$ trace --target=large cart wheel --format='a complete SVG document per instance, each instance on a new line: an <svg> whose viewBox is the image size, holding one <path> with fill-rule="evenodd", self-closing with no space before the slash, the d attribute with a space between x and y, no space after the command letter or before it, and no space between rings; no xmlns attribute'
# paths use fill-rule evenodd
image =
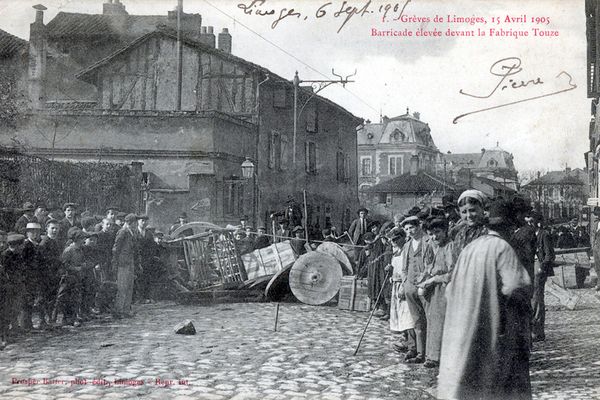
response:
<svg viewBox="0 0 600 400"><path fill-rule="evenodd" d="M339 291L343 274L341 265L333 256L315 251L303 255L298 258L291 269L289 276L289 285L292 292L297 299L306 304L315 305L319 305L324 304L333 299Z"/></svg>

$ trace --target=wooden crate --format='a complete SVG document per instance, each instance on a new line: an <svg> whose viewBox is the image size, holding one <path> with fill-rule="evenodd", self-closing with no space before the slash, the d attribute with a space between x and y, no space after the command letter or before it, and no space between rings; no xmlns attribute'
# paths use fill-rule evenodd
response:
<svg viewBox="0 0 600 400"><path fill-rule="evenodd" d="M248 280L257 278L269 275L273 275L291 265L295 262L295 257L289 241L273 244L265 248L259 249L247 254L242 255L241 257Z"/></svg>
<svg viewBox="0 0 600 400"><path fill-rule="evenodd" d="M368 284L367 279L357 279L356 276L345 276L341 278L341 285L338 300L338 309L368 312L371 308L371 301L368 295Z"/></svg>

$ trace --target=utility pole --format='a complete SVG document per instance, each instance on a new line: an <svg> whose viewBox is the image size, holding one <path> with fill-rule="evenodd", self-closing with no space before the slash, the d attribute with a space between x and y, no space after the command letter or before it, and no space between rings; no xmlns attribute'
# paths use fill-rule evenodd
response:
<svg viewBox="0 0 600 400"><path fill-rule="evenodd" d="M293 142L293 156L292 158L294 169L296 165L296 154L297 132L297 126L298 118L309 101L322 90L331 85L336 83L341 84L344 88L347 83L354 82L354 81L348 79L355 75L357 71L355 70L354 74L349 75L344 78L334 72L332 68L332 74L339 78L336 80L301 80L298 75L298 72L296 71L293 79L294 93ZM301 83L309 83L313 86L313 90L310 96L298 110L298 92Z"/></svg>
<svg viewBox="0 0 600 400"><path fill-rule="evenodd" d="M177 11L177 82L176 105L176 110L181 112L182 90L182 52L181 23L183 3L183 0L178 0Z"/></svg>

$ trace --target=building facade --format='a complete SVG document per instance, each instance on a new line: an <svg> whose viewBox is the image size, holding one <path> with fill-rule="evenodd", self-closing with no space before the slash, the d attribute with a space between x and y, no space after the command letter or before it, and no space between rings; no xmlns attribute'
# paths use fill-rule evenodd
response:
<svg viewBox="0 0 600 400"><path fill-rule="evenodd" d="M460 187L479 189L491 197L513 193L519 191L518 174L514 164L512 154L504 150L497 145L494 149L481 149L481 153L447 153L443 155L443 170L444 180Z"/></svg>
<svg viewBox="0 0 600 400"><path fill-rule="evenodd" d="M588 186L589 196L588 205L593 206L600 206L600 194L599 190L600 186L599 160L600 156L600 127L597 125L600 117L600 109L598 106L600 95L600 83L599 79L600 69L600 2L593 0L585 0L586 24L587 48L587 95L591 102L591 118L589 126L589 149L584 155L588 173Z"/></svg>
<svg viewBox="0 0 600 400"><path fill-rule="evenodd" d="M181 53L181 97L177 96L179 86L177 62L177 33L168 25L174 18L171 12L165 17L127 15L123 4L116 0L106 4L102 15L60 13L48 25L43 25L43 10L37 10L29 44L29 95L32 100L28 118L20 124L16 136L20 144L30 153L58 159L78 161L142 162L144 178L140 184L148 211L158 226L169 226L183 210L193 219L221 224L236 223L245 214L255 223L269 224L269 214L282 209L290 197L301 203L306 192L309 224L319 226L347 224L358 199L356 166L356 128L362 121L338 105L301 87L297 87L300 104L306 104L294 130L294 83L264 68L231 54L232 39L226 29L219 35L217 44L213 29L200 26L201 16L184 14L190 22L182 30ZM69 68L71 79L49 67L54 49L62 49L60 66ZM247 157L254 163L255 169L252 179L243 179L241 165ZM95 62L77 62L86 49ZM60 97L67 87L77 96ZM79 31L81 24L89 26L87 34ZM119 44L118 49L110 45L111 37ZM56 79L66 79L59 86ZM52 91L57 85L62 91Z"/></svg>
<svg viewBox="0 0 600 400"><path fill-rule="evenodd" d="M377 184L409 172L411 167L411 162L416 161L418 170L425 171L433 175L439 165L440 153L433 140L428 124L420 120L420 116L417 111L411 115L407 109L407 113L393 118L383 117L381 123L372 123L368 121L357 130L358 146L358 157L359 189L360 193Z"/></svg>
<svg viewBox="0 0 600 400"><path fill-rule="evenodd" d="M573 169L567 168L562 171L551 171L544 175L539 174L538 178L528 183L522 187L522 192L531 200L533 209L543 214L546 220L557 222L565 222L581 216L582 209L586 204L589 195L588 186L588 172L579 168Z"/></svg>

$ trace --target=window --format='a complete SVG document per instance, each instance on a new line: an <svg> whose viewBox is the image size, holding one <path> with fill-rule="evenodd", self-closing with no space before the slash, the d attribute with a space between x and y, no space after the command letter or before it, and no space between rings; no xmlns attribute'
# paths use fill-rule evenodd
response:
<svg viewBox="0 0 600 400"><path fill-rule="evenodd" d="M230 216L239 216L243 214L243 180L229 180L224 182L224 187L223 200L224 214Z"/></svg>
<svg viewBox="0 0 600 400"><path fill-rule="evenodd" d="M372 172L371 165L372 160L370 156L363 156L360 158L361 162L361 176L371 176Z"/></svg>
<svg viewBox="0 0 600 400"><path fill-rule="evenodd" d="M305 168L307 173L312 174L317 174L317 154L316 143L312 142L305 142Z"/></svg>
<svg viewBox="0 0 600 400"><path fill-rule="evenodd" d="M315 105L309 106L306 110L306 128L307 132L316 133L318 130L318 117L317 106L315 102L312 103Z"/></svg>
<svg viewBox="0 0 600 400"><path fill-rule="evenodd" d="M288 88L286 87L279 87L274 89L273 94L273 107L276 108L286 108L290 107L290 103L288 93Z"/></svg>
<svg viewBox="0 0 600 400"><path fill-rule="evenodd" d="M270 132L269 147L269 154L268 167L274 169L280 169L281 165L281 137L279 133L275 131Z"/></svg>
<svg viewBox="0 0 600 400"><path fill-rule="evenodd" d="M344 159L344 182L347 183L350 181L350 158L349 153L346 153Z"/></svg>
<svg viewBox="0 0 600 400"><path fill-rule="evenodd" d="M389 174L390 175L398 175L402 174L402 156L389 156L388 158L389 170L388 168Z"/></svg>
<svg viewBox="0 0 600 400"><path fill-rule="evenodd" d="M281 170L286 170L287 168L287 162L288 164L290 158L289 153L289 143L288 139L286 135L281 135L280 138L280 166L279 166Z"/></svg>
<svg viewBox="0 0 600 400"><path fill-rule="evenodd" d="M345 163L344 157L344 153L340 151L337 151L336 156L336 173L337 181L340 182L344 182L345 180L345 171L344 167Z"/></svg>
<svg viewBox="0 0 600 400"><path fill-rule="evenodd" d="M494 167L498 165L498 163L494 160L493 159L488 161L488 166L490 167Z"/></svg>

